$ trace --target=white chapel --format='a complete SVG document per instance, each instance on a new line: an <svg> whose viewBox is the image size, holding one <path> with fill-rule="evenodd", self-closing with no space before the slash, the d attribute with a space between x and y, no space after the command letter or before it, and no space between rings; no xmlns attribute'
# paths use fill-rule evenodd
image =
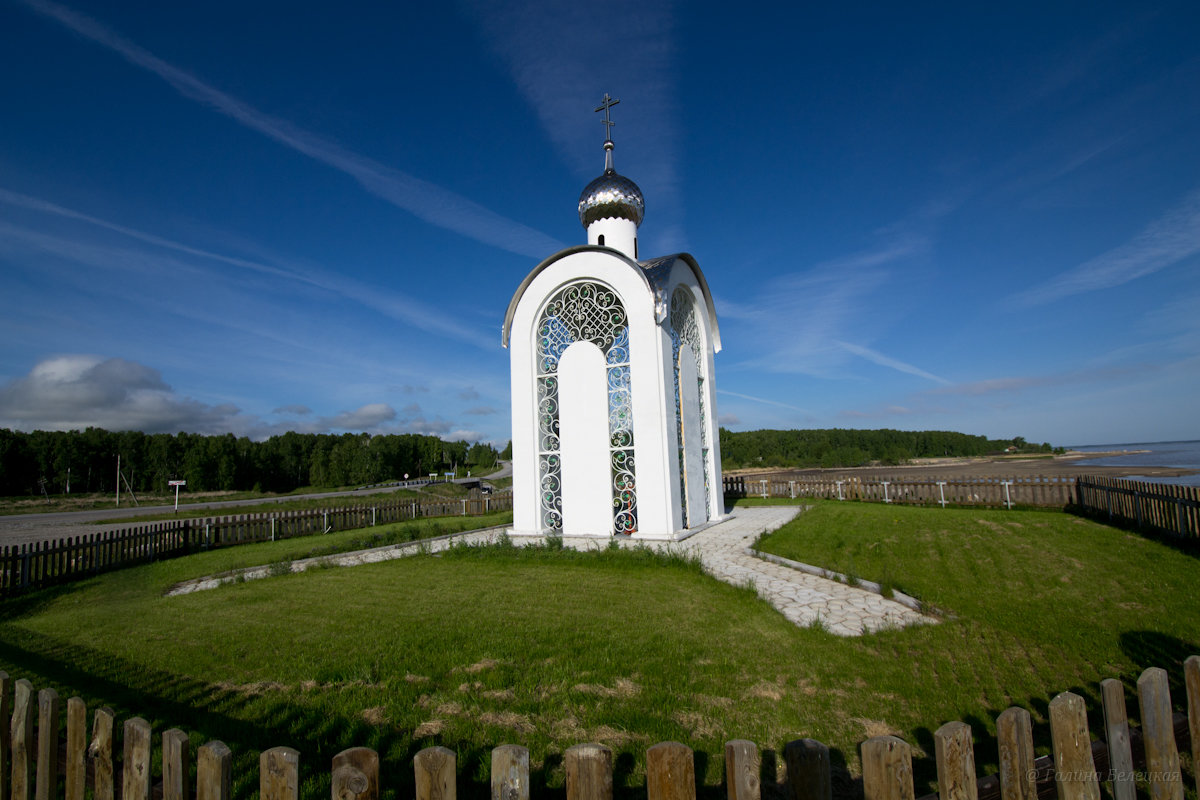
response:
<svg viewBox="0 0 1200 800"><path fill-rule="evenodd" d="M501 342L510 350L514 513L512 534L679 539L724 515L714 382L714 355L721 347L712 295L696 260L686 253L639 261L638 230L644 215L644 198L637 184L615 171L609 108L619 102L605 95L602 105L606 132L604 172L584 188L578 204L579 219L587 232L587 244L568 248L546 258L525 277L508 305Z"/></svg>

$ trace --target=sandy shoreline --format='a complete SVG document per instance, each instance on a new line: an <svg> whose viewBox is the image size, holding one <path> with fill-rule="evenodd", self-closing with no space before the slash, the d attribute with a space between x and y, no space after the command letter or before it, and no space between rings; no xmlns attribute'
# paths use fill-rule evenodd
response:
<svg viewBox="0 0 1200 800"><path fill-rule="evenodd" d="M1035 475L1056 476L1086 475L1112 477L1140 476L1157 477L1174 477L1196 474L1199 470L1183 468L1156 466L1107 466L1083 465L1078 462L1108 457L1149 452L1145 450L1119 450L1106 452L1088 452L1072 451L1051 457L1005 456L986 458L941 458L919 459L904 465L821 469L817 468L791 469L777 468L726 470L724 476L756 476L779 475L812 476L887 474L903 473L917 475L943 476L997 477Z"/></svg>

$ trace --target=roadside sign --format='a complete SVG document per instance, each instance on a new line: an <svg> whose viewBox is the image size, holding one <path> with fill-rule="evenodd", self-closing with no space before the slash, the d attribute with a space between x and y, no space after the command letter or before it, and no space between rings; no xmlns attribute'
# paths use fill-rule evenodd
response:
<svg viewBox="0 0 1200 800"><path fill-rule="evenodd" d="M169 480L167 485L175 487L175 511L177 514L178 508L179 490L181 486L186 486L186 480Z"/></svg>

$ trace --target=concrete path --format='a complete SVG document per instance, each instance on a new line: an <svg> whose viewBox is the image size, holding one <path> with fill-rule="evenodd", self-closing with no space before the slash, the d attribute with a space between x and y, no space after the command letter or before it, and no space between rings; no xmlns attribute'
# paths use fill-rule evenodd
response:
<svg viewBox="0 0 1200 800"><path fill-rule="evenodd" d="M767 506L736 509L730 518L702 530L680 542L659 542L625 539L616 540L624 547L646 546L697 554L706 570L716 578L735 585L753 584L760 595L778 609L786 618L800 626L818 625L837 635L856 636L886 628L935 621L901 603L864 589L812 574L813 567L776 563L754 556L751 548L758 535L775 530L793 519L803 509L795 506ZM506 534L503 527L447 535L445 537L275 565L249 568L180 583L166 593L170 596L215 588L221 584L266 578L285 572L301 572L317 566L351 566L394 559L422 552L436 553L458 543L479 544L494 542ZM563 545L583 549L605 547L613 540L606 538L566 538ZM515 544L536 544L544 540L540 537L513 537Z"/></svg>

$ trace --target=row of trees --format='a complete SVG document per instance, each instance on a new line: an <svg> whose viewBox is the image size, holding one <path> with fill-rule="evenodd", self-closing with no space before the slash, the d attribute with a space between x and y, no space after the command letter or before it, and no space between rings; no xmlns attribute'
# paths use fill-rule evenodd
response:
<svg viewBox="0 0 1200 800"><path fill-rule="evenodd" d="M304 434L291 432L259 442L229 434L218 436L191 434L147 434L135 431L117 432L92 427L83 431L27 433L0 428L0 495L50 493L80 492L115 491L117 456L125 479L135 492L167 490L167 480L186 480L189 491L258 489L284 493L302 486L329 487L375 483L448 470L455 465L476 468L494 466L500 453L486 443L450 442L426 435Z"/></svg>
<svg viewBox="0 0 1200 800"><path fill-rule="evenodd" d="M768 430L732 432L722 428L720 434L722 466L728 469L758 466L785 467L818 467L827 468L860 466L872 463L899 464L914 458L979 456L1003 452L1010 447L1022 452L1052 452L1051 444L1029 445L1021 436L1011 440L993 440L985 437L945 431L856 430L848 429Z"/></svg>

